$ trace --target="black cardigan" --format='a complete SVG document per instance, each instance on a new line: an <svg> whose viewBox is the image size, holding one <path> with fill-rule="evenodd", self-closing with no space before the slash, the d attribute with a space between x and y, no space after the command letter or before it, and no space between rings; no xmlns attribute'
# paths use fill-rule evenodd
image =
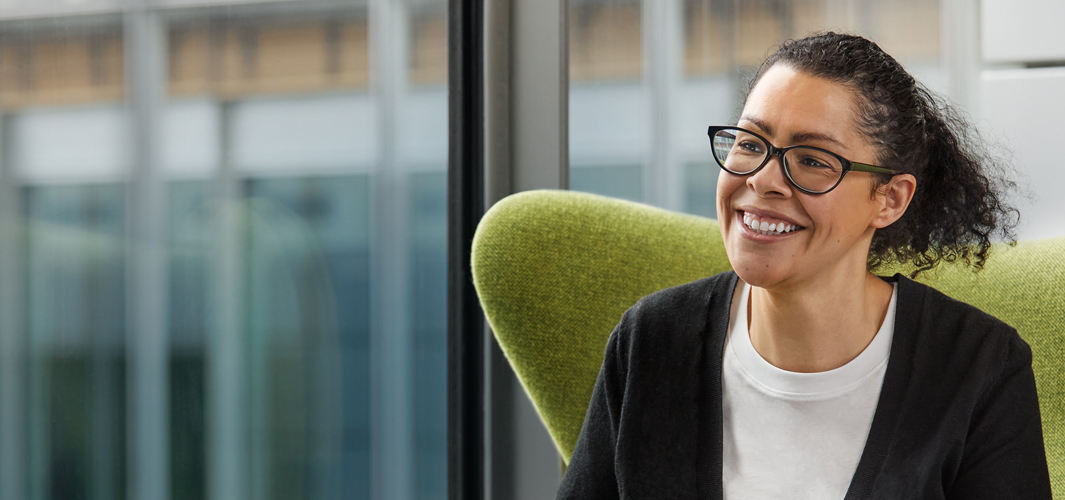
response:
<svg viewBox="0 0 1065 500"><path fill-rule="evenodd" d="M1013 328L973 307L950 298L933 289L897 275L898 294L894 332L888 365L869 435L845 499L1051 499L1051 492L1030 349ZM721 362L737 275L729 272L651 294L627 311L609 339L604 360L576 447L558 494L558 499L722 499L722 431Z"/></svg>

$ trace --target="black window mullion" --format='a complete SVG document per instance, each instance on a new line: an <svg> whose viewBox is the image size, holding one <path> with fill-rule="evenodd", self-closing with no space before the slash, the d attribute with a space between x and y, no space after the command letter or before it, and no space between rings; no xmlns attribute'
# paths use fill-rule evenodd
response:
<svg viewBox="0 0 1065 500"><path fill-rule="evenodd" d="M448 27L449 156L448 179L448 492L450 500L482 500L484 480L484 433L485 425L483 397L484 377L484 319L472 280L470 262L473 234L484 211L483 62L483 0L449 0Z"/></svg>

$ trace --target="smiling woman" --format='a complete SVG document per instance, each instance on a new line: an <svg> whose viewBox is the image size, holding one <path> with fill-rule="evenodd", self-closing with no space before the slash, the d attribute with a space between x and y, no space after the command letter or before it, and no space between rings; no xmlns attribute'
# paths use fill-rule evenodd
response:
<svg viewBox="0 0 1065 500"><path fill-rule="evenodd" d="M838 311L848 311L835 319L819 313L815 324L796 325L794 314L782 316L798 330L821 327L822 320L831 320L842 331L862 331L867 335L848 335L831 344L833 353L820 351L811 360L777 364L798 365L805 371L822 371L840 366L863 350L880 323L893 287L867 273L866 265L870 242L875 231L894 223L905 212L914 192L916 181L911 173L893 176L870 196L878 181L868 172L842 176L842 170L821 188L836 188L819 196L801 192L784 172L795 170L785 154L783 162L770 160L768 166L744 175L735 175L723 169L718 182L718 211L726 249L734 268L744 281L761 289L805 290L795 298L837 298ZM749 94L739 125L758 130L780 144L835 148L840 154L872 164L877 160L877 150L860 131L854 94L844 86L782 64L770 67ZM780 234L763 233L760 224L796 225L798 230ZM743 222L744 218L759 221L759 232ZM848 285L868 283L864 290L854 290Z"/></svg>
<svg viewBox="0 0 1065 500"><path fill-rule="evenodd" d="M828 33L783 43L756 74L736 127L709 127L712 152L719 166L717 210L725 248L734 270L647 296L626 313L612 335L581 433L558 498L864 499L869 498L1051 498L1030 349L1013 328L979 310L899 275L884 279L870 272L886 260L909 264L922 272L942 261L965 261L979 271L987 257L992 234L1011 238L1017 212L1002 201L1007 180L971 137L970 128L875 44L860 37Z"/></svg>

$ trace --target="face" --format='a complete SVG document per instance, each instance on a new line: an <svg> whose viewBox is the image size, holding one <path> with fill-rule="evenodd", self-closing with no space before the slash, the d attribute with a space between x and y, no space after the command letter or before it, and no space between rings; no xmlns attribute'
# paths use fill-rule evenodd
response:
<svg viewBox="0 0 1065 500"><path fill-rule="evenodd" d="M722 170L719 175L717 198L719 221L728 256L736 272L745 282L764 288L785 287L821 279L859 274L864 277L869 246L874 230L892 223L884 219L884 199L873 196L874 178L869 173L849 172L834 190L822 195L805 195L788 182L779 159L775 157L757 173L739 177ZM777 64L766 71L749 96L738 126L762 134L777 148L801 144L825 148L853 161L876 164L877 152L857 129L855 97L850 90L836 83ZM755 224L760 228L765 224L778 229L767 234L748 227Z"/></svg>

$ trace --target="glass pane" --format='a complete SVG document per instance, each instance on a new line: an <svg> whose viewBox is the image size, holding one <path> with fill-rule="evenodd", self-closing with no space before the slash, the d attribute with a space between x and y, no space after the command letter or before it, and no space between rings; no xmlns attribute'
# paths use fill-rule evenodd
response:
<svg viewBox="0 0 1065 500"><path fill-rule="evenodd" d="M721 169L715 162L708 163L692 163L685 165L685 200L684 212L717 219L716 204L716 190L718 175Z"/></svg>
<svg viewBox="0 0 1065 500"><path fill-rule="evenodd" d="M208 325L208 304L204 293L207 289L210 256L208 199L210 195L207 181L172 181L168 184L169 224L169 325L170 357L168 369L170 392L169 403L170 437L170 498L206 499L206 469L203 465L203 459L206 455L206 378L205 347Z"/></svg>
<svg viewBox="0 0 1065 500"><path fill-rule="evenodd" d="M125 495L127 466L125 450L126 369L125 286L123 235L125 211L123 186L117 185L32 187L23 190L27 227L25 247L26 275L26 332L28 339L28 368L29 493L32 498L115 498Z"/></svg>
<svg viewBox="0 0 1065 500"><path fill-rule="evenodd" d="M253 490L262 492L261 498L369 498L369 296L370 290L369 255L370 200L367 176L322 178L318 177L251 180L247 186L248 258L247 289L248 353L251 376L251 465Z"/></svg>
<svg viewBox="0 0 1065 500"><path fill-rule="evenodd" d="M198 1L168 0L147 5L109 0L0 2L0 216L0 231L0 499L290 499L447 498L446 202L447 124L447 4L442 0L355 2Z"/></svg>
<svg viewBox="0 0 1065 500"><path fill-rule="evenodd" d="M642 168L638 166L596 166L594 167L572 167L570 174L570 190L581 191L640 202L643 198L642 191Z"/></svg>
<svg viewBox="0 0 1065 500"><path fill-rule="evenodd" d="M569 100L570 148L570 189L641 201L644 197L644 183L641 177L649 145L648 110L643 82L645 65L642 38L644 7L640 0L582 0L569 3L569 61L571 86Z"/></svg>
<svg viewBox="0 0 1065 500"><path fill-rule="evenodd" d="M438 298L446 296L447 282L447 190L447 177L445 172L413 173L410 179L411 229L411 259L413 299L410 306L410 313L413 320L414 348L415 454L414 475L417 479L416 498L444 500L447 496L447 421L440 416L447 414L447 303Z"/></svg>
<svg viewBox="0 0 1065 500"><path fill-rule="evenodd" d="M640 35L641 23L641 6L638 0L603 0L595 1L582 0L569 3L570 56L569 61L571 82L614 81L637 80L641 77L642 51Z"/></svg>

